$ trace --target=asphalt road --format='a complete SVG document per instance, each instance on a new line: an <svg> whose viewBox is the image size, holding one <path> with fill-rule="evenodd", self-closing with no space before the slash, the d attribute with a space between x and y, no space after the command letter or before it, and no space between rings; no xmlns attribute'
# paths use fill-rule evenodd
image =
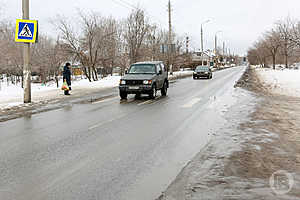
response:
<svg viewBox="0 0 300 200"><path fill-rule="evenodd" d="M161 97L159 92L156 100L151 100L146 97L137 100L131 95L127 101L120 101L116 88L110 97L92 102L84 102L80 104L72 104L60 109L0 123L0 199L7 200L92 200L96 199L113 200L154 200L172 181L180 171L208 142L216 124L219 116L208 109L209 103L232 87L242 74L244 67L237 67L214 73L213 80L193 80L189 78L178 80L170 86L167 97Z"/></svg>

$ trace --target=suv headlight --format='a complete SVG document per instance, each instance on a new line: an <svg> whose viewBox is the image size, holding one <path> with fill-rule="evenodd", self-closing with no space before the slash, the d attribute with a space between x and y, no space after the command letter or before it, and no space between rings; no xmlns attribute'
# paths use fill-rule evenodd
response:
<svg viewBox="0 0 300 200"><path fill-rule="evenodd" d="M208 72L205 72L205 74L208 74Z"/></svg>
<svg viewBox="0 0 300 200"><path fill-rule="evenodd" d="M145 80L144 79L143 84L148 85L152 84L152 80Z"/></svg>
<svg viewBox="0 0 300 200"><path fill-rule="evenodd" d="M126 85L126 81L124 80L120 80L120 85Z"/></svg>

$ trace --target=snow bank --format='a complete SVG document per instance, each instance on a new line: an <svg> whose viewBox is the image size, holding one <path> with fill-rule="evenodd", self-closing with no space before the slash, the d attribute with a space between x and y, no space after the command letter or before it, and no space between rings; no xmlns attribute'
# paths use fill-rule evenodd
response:
<svg viewBox="0 0 300 200"><path fill-rule="evenodd" d="M261 80L262 80L269 89L276 94L280 94L290 96L296 97L300 97L300 70L291 70L287 69L283 70L277 70L257 68L256 71Z"/></svg>
<svg viewBox="0 0 300 200"><path fill-rule="evenodd" d="M97 81L93 82L89 82L88 79L74 80L72 82L72 96L81 96L90 92L100 89L118 87L121 76L109 76ZM0 89L0 109L9 108L15 106L23 106L23 90L20 84L16 85L10 84L8 87L6 83L1 82ZM55 82L50 82L45 85L41 84L32 83L32 101L36 103L38 102L52 100L62 98L64 97L63 93L61 90L62 80L59 83L59 88L57 88ZM184 77L190 75L192 75L193 71L182 71L178 72L174 72L170 79L174 79Z"/></svg>
<svg viewBox="0 0 300 200"><path fill-rule="evenodd" d="M188 76L192 76L193 72L194 71L189 70L187 71L179 71L173 72L173 75L170 75L169 73L169 79L172 80L179 78L183 78Z"/></svg>
<svg viewBox="0 0 300 200"><path fill-rule="evenodd" d="M76 81L72 81L72 94L77 95L83 94L93 90L114 87L118 86L120 78L120 76L108 76L98 81L90 82L86 79ZM23 104L23 90L20 85L11 85L7 86L7 84L2 82L0 92L0 109L2 109L20 105ZM45 85L33 83L32 86L32 102L38 102L47 100L51 100L63 97L63 93L61 90L62 80L58 83L60 84L58 89L55 83L51 82Z"/></svg>

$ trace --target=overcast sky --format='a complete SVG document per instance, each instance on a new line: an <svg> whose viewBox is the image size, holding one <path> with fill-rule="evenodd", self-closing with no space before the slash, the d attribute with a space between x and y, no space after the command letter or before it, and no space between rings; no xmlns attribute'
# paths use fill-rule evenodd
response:
<svg viewBox="0 0 300 200"><path fill-rule="evenodd" d="M213 48L214 35L219 30L223 32L218 33L219 44L225 43L232 51L241 55L245 54L247 50L253 43L264 31L269 30L276 21L289 16L293 18L300 19L300 0L203 0L171 0L172 4L173 27L177 33L183 36L188 35L191 37L192 47L196 49L200 49L200 26L203 21L210 20L210 22L204 25L204 41L205 49ZM152 22L156 23L167 29L168 18L167 7L168 0L50 0L30 0L30 18L39 20L39 26L42 33L47 32L54 35L56 31L52 31L53 26L48 22L59 14L72 18L76 24L77 9L98 12L106 16L110 15L117 18L125 18L130 13L131 9L124 1L134 5L138 5L146 10ZM21 6L22 0L2 0L4 7L4 14L7 19L13 20L21 17Z"/></svg>

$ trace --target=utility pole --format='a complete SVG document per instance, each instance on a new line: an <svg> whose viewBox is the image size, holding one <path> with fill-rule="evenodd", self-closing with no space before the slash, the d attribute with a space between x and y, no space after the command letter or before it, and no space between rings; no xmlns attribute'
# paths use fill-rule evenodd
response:
<svg viewBox="0 0 300 200"><path fill-rule="evenodd" d="M172 27L171 12L172 12L171 7L171 1L169 0L168 4L168 8L169 24L169 28L168 43L168 60L170 68L170 72L171 76L173 74L171 54L172 54Z"/></svg>
<svg viewBox="0 0 300 200"><path fill-rule="evenodd" d="M201 65L203 66L204 51L203 42L203 25L209 22L211 20L208 20L204 21L201 25Z"/></svg>
<svg viewBox="0 0 300 200"><path fill-rule="evenodd" d="M30 103L31 101L31 75L30 56L30 43L24 43L23 58L24 65L23 66L23 70L24 84L23 82L24 90L24 103ZM29 20L29 0L22 0L22 9L23 19Z"/></svg>
<svg viewBox="0 0 300 200"><path fill-rule="evenodd" d="M186 54L190 53L189 52L189 37L187 35L186 40Z"/></svg>
<svg viewBox="0 0 300 200"><path fill-rule="evenodd" d="M217 39L217 34L223 31L219 31L215 33L215 47L214 54L215 52L216 63L215 63L217 68L218 67L220 66L218 65L219 63L219 54L217 48L218 48Z"/></svg>
<svg viewBox="0 0 300 200"><path fill-rule="evenodd" d="M217 34L215 34L215 49L214 47L215 51L216 52L214 52L216 56L217 54Z"/></svg>
<svg viewBox="0 0 300 200"><path fill-rule="evenodd" d="M221 31L217 31L215 35L215 52L214 52L216 56L218 52L217 51L217 47L218 49L217 44L217 34L223 32Z"/></svg>
<svg viewBox="0 0 300 200"><path fill-rule="evenodd" d="M225 43L223 40L223 50L222 51L223 63L226 64L226 59L225 56L226 58L225 53Z"/></svg>
<svg viewBox="0 0 300 200"><path fill-rule="evenodd" d="M201 25L201 64L203 67L203 57L204 59L203 54L204 51L203 46L203 32L202 23Z"/></svg>

